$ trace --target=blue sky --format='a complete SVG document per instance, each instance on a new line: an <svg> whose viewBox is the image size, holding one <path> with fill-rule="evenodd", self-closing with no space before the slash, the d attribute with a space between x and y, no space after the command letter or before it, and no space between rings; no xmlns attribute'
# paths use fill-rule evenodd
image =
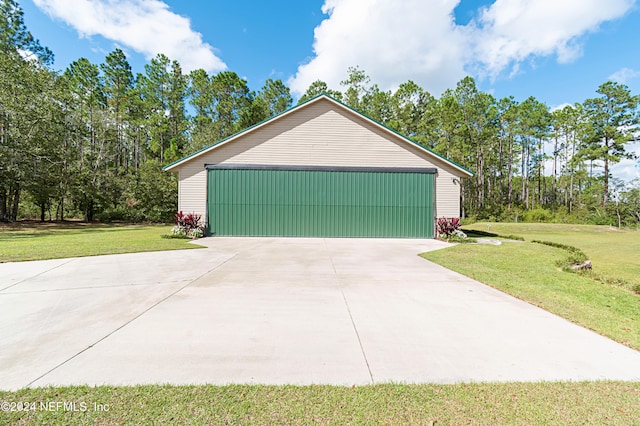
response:
<svg viewBox="0 0 640 426"><path fill-rule="evenodd" d="M634 93L640 93L640 54L637 44L640 39L640 9L635 0L283 0L277 2L200 0L21 0L26 24L37 39L53 50L56 57L54 68L62 70L72 61L84 56L95 63L101 63L107 53L120 46L125 52L135 72L142 72L147 60L159 52L180 61L185 71L202 67L211 73L228 69L247 79L250 87L257 91L267 78L279 78L288 83L297 98L314 80L321 79L338 91L349 66L359 66L383 89L393 89L410 78L436 96L468 74L476 78L479 88L499 98L512 95L520 102L531 95L553 107L594 97L598 86L610 78L627 84ZM639 175L634 162L628 162L628 173Z"/></svg>

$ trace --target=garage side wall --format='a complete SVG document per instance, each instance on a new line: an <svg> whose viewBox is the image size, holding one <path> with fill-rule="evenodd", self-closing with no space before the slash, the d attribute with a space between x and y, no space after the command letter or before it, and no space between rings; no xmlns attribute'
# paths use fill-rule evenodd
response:
<svg viewBox="0 0 640 426"><path fill-rule="evenodd" d="M353 112L340 107L327 100L319 100L261 127L222 144L187 161L179 169L179 208L186 213L194 212L206 216L207 172L204 164L252 164L375 167L435 167L439 170L436 178L435 217L458 217L460 212L459 195L459 186L453 179L459 179L459 172L446 162L415 147L400 138L369 122Z"/></svg>
<svg viewBox="0 0 640 426"><path fill-rule="evenodd" d="M182 211L186 214L191 213L201 214L203 223L206 223L206 211L207 173L204 168L204 164L199 161L191 161L180 167L179 172L178 201L178 210Z"/></svg>
<svg viewBox="0 0 640 426"><path fill-rule="evenodd" d="M460 182L461 178L453 167L440 165L439 164L435 187L436 196L435 205L436 203L435 214L436 217L460 217Z"/></svg>

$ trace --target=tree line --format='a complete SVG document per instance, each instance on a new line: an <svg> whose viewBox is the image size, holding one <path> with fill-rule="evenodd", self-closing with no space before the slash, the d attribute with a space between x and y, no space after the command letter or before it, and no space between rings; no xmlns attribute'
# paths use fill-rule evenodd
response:
<svg viewBox="0 0 640 426"><path fill-rule="evenodd" d="M481 219L499 220L570 221L602 224L631 225L640 223L640 180L625 182L611 175L611 166L625 159L636 159L636 155L629 149L629 143L640 142L639 96L632 94L626 85L611 81L605 82L596 89L596 96L585 101L553 110L532 96L521 102L509 97L499 99L478 89L472 76L465 78L436 98L410 80L394 90L381 91L359 67L349 69L348 78L340 84L346 89L342 92L329 90L323 81L314 82L302 97L302 101L324 91L365 114L434 151L473 171L475 176L462 181L463 215Z"/></svg>
<svg viewBox="0 0 640 426"><path fill-rule="evenodd" d="M123 50L117 49L107 55L103 63L95 64L84 58L76 60L60 73L52 69L53 53L34 39L24 24L22 11L15 0L0 0L0 220L13 221L21 217L39 216L40 220L80 217L88 221L95 220L166 221L172 219L177 203L176 177L162 171L161 167L189 153L281 112L293 105L291 94L282 81L269 79L258 92L250 90L246 81L232 71L210 75L202 69L185 74L178 62L160 54L144 66L144 72L134 75Z"/></svg>
<svg viewBox="0 0 640 426"><path fill-rule="evenodd" d="M100 65L81 57L62 71L52 70L53 53L33 38L23 23L22 12L16 0L0 0L0 219L11 222L20 218L149 221L170 221L177 206L177 183L174 175L161 171L161 167L194 151L280 113L294 105L289 88L280 80L268 79L258 91L251 90L246 81L230 70L212 75L201 69L185 73L178 62L160 54L144 65L144 72L135 74L120 48L108 54ZM630 225L640 222L640 182L625 183L611 177L610 166L632 156L627 147L638 130L638 97L631 94L627 86L610 81L601 85L593 98L554 111L533 97L520 102L511 97L500 99L479 90L473 78L467 77L437 98L409 80L394 90L381 91L359 67L348 69L348 78L341 83L342 91L332 90L322 80L312 83L299 103L323 92L476 173L462 182L463 216L499 220L557 220Z"/></svg>

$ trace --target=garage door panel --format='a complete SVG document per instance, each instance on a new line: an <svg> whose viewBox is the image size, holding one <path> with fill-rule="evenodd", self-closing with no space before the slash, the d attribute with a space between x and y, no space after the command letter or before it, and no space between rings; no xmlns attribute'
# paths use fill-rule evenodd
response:
<svg viewBox="0 0 640 426"><path fill-rule="evenodd" d="M364 237L412 237L433 238L433 206L434 174L426 173L293 170L213 169L208 171L208 227L210 233L217 235Z"/></svg>

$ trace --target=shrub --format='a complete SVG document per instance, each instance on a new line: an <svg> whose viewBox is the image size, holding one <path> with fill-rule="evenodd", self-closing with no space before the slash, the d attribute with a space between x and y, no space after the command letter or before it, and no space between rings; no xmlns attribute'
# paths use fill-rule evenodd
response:
<svg viewBox="0 0 640 426"><path fill-rule="evenodd" d="M526 211L523 215L523 220L526 222L550 222L552 218L552 213L545 209L541 208L537 208L532 210Z"/></svg>
<svg viewBox="0 0 640 426"><path fill-rule="evenodd" d="M444 217L437 220L437 233L439 237L444 238L448 238L452 236L455 232L460 230L461 223L459 218L453 217L455 218L446 218Z"/></svg>
<svg viewBox="0 0 640 426"><path fill-rule="evenodd" d="M446 241L450 243L475 243L478 241L474 238L469 238L466 233L461 230L462 229L458 229L453 232L452 232L450 236L446 238Z"/></svg>
<svg viewBox="0 0 640 426"><path fill-rule="evenodd" d="M478 219L476 215L471 215L461 219L461 224L464 223L464 225L470 225L475 223L478 222Z"/></svg>
<svg viewBox="0 0 640 426"><path fill-rule="evenodd" d="M467 239L467 234L460 229L456 229L451 235L453 237L455 237L463 239Z"/></svg>
<svg viewBox="0 0 640 426"><path fill-rule="evenodd" d="M123 206L116 206L118 207L106 209L101 212L96 214L96 218L101 222L129 222L133 223L145 221L144 215L140 211L136 209Z"/></svg>
<svg viewBox="0 0 640 426"><path fill-rule="evenodd" d="M189 232L188 230L187 236L194 239L203 237L204 233L204 231L200 228L192 228Z"/></svg>
<svg viewBox="0 0 640 426"><path fill-rule="evenodd" d="M177 226L184 228L187 234L193 229L201 229L200 221L202 216L194 213L190 213L186 215L181 211L176 213L174 217L175 222Z"/></svg>
<svg viewBox="0 0 640 426"><path fill-rule="evenodd" d="M176 213L174 217L176 225L172 229L171 236L177 238L182 237L195 239L204 236L204 228L200 225L201 215L191 213L186 215L181 211Z"/></svg>
<svg viewBox="0 0 640 426"><path fill-rule="evenodd" d="M175 225L172 229L171 231L171 235L174 236L185 236L186 238L186 232L184 227L179 225Z"/></svg>

